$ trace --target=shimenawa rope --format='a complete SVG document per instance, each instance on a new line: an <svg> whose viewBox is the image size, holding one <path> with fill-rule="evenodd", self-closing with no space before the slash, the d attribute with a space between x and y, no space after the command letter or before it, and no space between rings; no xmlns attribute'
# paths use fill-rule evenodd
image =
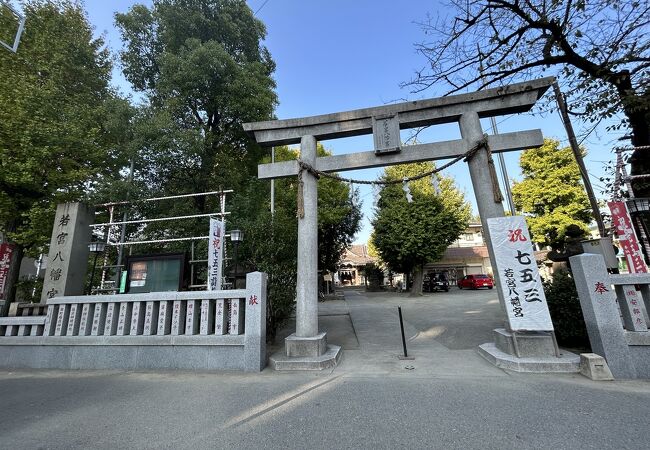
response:
<svg viewBox="0 0 650 450"><path fill-rule="evenodd" d="M390 185L403 183L418 180L442 171L461 160L469 161L481 147L487 149L488 163L488 167L490 174L495 202L502 203L503 197L499 185L496 171L490 148L488 144L488 137L485 133L481 139L465 153L453 159L449 162L439 167L415 176L392 180L378 180L372 181L355 179L343 177L339 175L321 171L309 164L299 159L297 160L299 168L298 177L297 208L297 218L304 218L303 172L306 171L317 178L324 177L344 182L356 184L375 185Z"/></svg>

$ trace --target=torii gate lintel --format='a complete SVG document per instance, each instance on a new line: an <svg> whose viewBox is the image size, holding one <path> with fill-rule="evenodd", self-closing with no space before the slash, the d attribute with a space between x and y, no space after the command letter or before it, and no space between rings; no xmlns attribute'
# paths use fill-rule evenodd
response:
<svg viewBox="0 0 650 450"><path fill-rule="evenodd" d="M323 172L338 172L378 167L424 161L448 159L462 155L476 143L464 139L418 144L402 147L401 152L386 154L378 156L375 150L316 158L316 169ZM539 147L543 144L543 136L540 129L522 131L488 136L488 145L493 153L513 151ZM258 179L271 179L298 175L299 167L296 160L258 165Z"/></svg>

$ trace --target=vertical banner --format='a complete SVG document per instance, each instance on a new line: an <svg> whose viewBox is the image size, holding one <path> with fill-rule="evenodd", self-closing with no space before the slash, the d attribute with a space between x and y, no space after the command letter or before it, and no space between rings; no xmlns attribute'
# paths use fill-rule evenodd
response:
<svg viewBox="0 0 650 450"><path fill-rule="evenodd" d="M0 300L6 299L6 292L5 292L8 281L8 277L10 269L12 256L14 251L14 244L4 243L0 245Z"/></svg>
<svg viewBox="0 0 650 450"><path fill-rule="evenodd" d="M553 326L535 258L534 251L524 217L520 216L492 218L487 220L490 238L492 244L496 266L494 273L498 277L506 306L508 321L512 331L553 331Z"/></svg>
<svg viewBox="0 0 650 450"><path fill-rule="evenodd" d="M612 224L615 226L620 245L624 252L630 273L647 273L647 268L633 227L631 218L628 211L625 203L620 201L608 202L608 206L612 214Z"/></svg>
<svg viewBox="0 0 650 450"><path fill-rule="evenodd" d="M225 222L210 218L210 228L208 254L208 290L221 290L221 285L223 273L223 258L224 254L223 249L223 244L225 232Z"/></svg>

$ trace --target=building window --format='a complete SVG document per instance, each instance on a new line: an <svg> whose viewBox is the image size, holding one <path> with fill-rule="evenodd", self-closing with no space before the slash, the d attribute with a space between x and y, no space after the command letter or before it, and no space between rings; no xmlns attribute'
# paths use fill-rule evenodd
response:
<svg viewBox="0 0 650 450"><path fill-rule="evenodd" d="M473 241L474 239L474 235L470 233L466 233L465 235L464 233L464 240L469 241Z"/></svg>

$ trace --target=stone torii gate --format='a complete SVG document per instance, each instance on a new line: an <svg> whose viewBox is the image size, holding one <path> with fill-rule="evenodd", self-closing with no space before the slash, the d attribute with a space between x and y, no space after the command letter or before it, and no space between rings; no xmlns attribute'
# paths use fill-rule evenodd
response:
<svg viewBox="0 0 650 450"><path fill-rule="evenodd" d="M287 145L300 143L300 160L321 172L336 172L431 160L449 159L463 155L485 138L479 119L529 111L555 80L551 77L535 80L471 93L293 119L246 123L243 128L263 146ZM320 369L336 365L341 353L339 346L327 345L326 333L319 333L318 324L317 259L317 179L311 172L300 168L298 160L258 165L258 175L261 180L301 175L303 184L304 217L298 218L298 233L296 333L285 339L286 355L272 357L272 363L276 369ZM467 161L492 265L496 268L486 219L505 216L503 206L493 194L493 184L488 165L491 157L485 147L481 147ZM401 147L399 130L430 125L458 122L462 139ZM316 158L317 141L370 134L374 137L375 150L349 154ZM538 147L543 144L543 136L539 129L488 136L488 145L491 152L503 152ZM501 305L505 312L505 302L501 289L497 289Z"/></svg>

